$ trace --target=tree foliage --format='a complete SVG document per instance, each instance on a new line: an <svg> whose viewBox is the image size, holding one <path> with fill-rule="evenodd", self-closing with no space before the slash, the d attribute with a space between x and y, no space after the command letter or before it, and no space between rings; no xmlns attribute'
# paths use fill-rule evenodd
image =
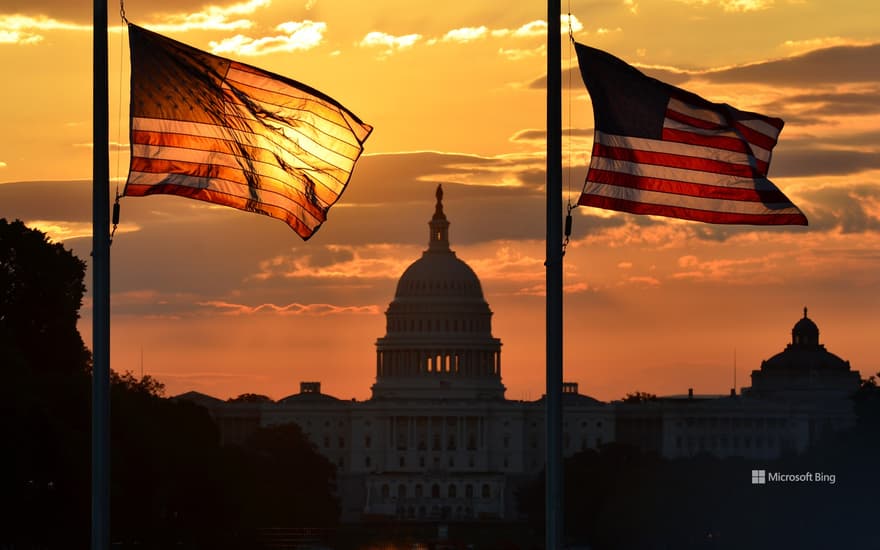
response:
<svg viewBox="0 0 880 550"><path fill-rule="evenodd" d="M164 385L154 377L111 372L111 475L112 541L147 548L256 548L255 528L267 526L309 526L333 524L339 511L333 497L335 469L317 454L298 427L280 427L260 431L244 447L222 448L217 426L207 410L193 403L164 398ZM0 386L0 440L5 444L0 459L0 548L86 548L89 539L90 513L90 357L75 326L84 291L85 264L60 245L18 222L0 221L0 365L6 378Z"/></svg>
<svg viewBox="0 0 880 550"><path fill-rule="evenodd" d="M89 352L85 347L76 326L84 292L85 263L59 243L51 243L43 232L26 227L21 221L8 222L0 218L0 352L6 364L22 371L35 371L67 374L85 369L89 360Z"/></svg>

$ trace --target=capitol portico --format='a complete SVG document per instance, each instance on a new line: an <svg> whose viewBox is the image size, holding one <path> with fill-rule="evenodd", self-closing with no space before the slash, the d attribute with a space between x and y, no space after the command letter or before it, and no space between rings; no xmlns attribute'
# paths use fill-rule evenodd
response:
<svg viewBox="0 0 880 550"><path fill-rule="evenodd" d="M492 313L477 275L450 247L450 225L443 208L443 190L438 185L433 216L428 221L428 249L402 273L386 313L386 333L376 340L376 380L368 401L341 400L321 392L320 382L301 382L300 392L274 402L231 403L193 392L178 397L205 405L217 420L225 443L239 442L259 426L296 422L323 455L336 465L343 522L390 518L419 521L436 520L518 519L516 490L539 475L544 465L544 401L506 400L502 376L502 342L492 334ZM805 313L794 329L792 344L752 374L753 388L723 396L686 395L636 403L604 403L579 393L577 383L563 385L563 450L565 457L615 441L634 444L670 459L704 453L760 459L772 458L786 451L801 452L825 432L845 428L855 419L848 396L858 388L859 374L818 343L818 329Z"/></svg>

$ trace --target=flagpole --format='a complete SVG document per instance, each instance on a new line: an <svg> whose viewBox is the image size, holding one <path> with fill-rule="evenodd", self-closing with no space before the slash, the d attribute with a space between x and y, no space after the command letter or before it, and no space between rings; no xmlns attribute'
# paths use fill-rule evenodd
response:
<svg viewBox="0 0 880 550"><path fill-rule="evenodd" d="M547 206L546 217L547 230L546 243L546 434L545 549L550 550L561 550L563 546L563 485L562 436L562 321L563 315L562 292L562 175L561 43L560 0L548 0L547 86L546 185Z"/></svg>
<svg viewBox="0 0 880 550"><path fill-rule="evenodd" d="M93 0L93 163L92 188L93 242L92 259L93 281L93 311L92 428L92 513L91 550L108 550L110 529L109 514L109 484L110 462L109 439L109 382L110 290L109 155L108 17L106 0Z"/></svg>

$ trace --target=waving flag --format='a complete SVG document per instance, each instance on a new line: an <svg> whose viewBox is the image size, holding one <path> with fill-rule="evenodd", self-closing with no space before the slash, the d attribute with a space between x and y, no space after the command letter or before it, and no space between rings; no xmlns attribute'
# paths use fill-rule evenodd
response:
<svg viewBox="0 0 880 550"><path fill-rule="evenodd" d="M130 24L131 78L131 166L124 192L128 197L161 193L179 195L282 219L304 239L308 239L326 219L327 212L343 192L372 128L335 100L299 82L202 51Z"/></svg>
<svg viewBox="0 0 880 550"><path fill-rule="evenodd" d="M595 122L595 135L590 166L579 204L640 214L658 215L719 224L807 225L806 217L767 177L772 151L784 123L781 119L736 109L726 104L712 103L694 94L647 76L618 58L594 48L575 44L581 73L592 100Z"/></svg>

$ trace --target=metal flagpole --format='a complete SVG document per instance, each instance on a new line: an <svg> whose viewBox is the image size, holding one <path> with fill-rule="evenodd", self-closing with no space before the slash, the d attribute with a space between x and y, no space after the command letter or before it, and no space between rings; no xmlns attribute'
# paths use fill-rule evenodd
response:
<svg viewBox="0 0 880 550"><path fill-rule="evenodd" d="M563 546L562 429L562 323L563 315L562 290L562 184L561 41L560 0L548 0L547 86L546 185L547 206L546 217L547 230L546 243L546 435L545 544L547 550L560 550Z"/></svg>
<svg viewBox="0 0 880 550"><path fill-rule="evenodd" d="M92 186L93 242L92 259L93 281L93 351L92 389L92 513L91 550L109 550L109 484L110 462L109 439L109 379L110 293L109 138L108 31L107 0L94 0L93 7L93 165Z"/></svg>

